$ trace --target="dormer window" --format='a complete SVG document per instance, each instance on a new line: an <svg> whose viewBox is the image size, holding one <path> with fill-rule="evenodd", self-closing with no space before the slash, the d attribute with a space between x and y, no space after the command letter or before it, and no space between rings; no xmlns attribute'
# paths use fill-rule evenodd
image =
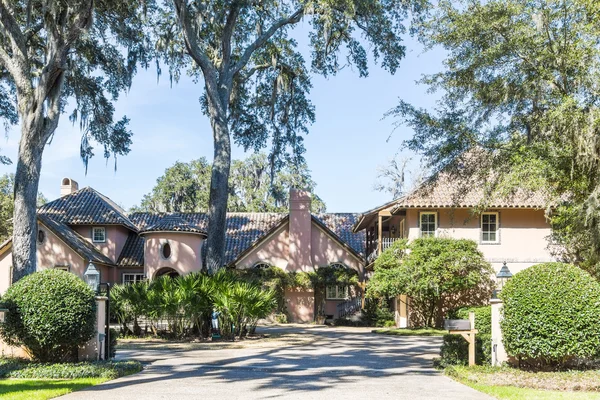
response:
<svg viewBox="0 0 600 400"><path fill-rule="evenodd" d="M104 227L93 227L92 230L92 234L93 242L96 243L102 243L106 242L106 232Z"/></svg>

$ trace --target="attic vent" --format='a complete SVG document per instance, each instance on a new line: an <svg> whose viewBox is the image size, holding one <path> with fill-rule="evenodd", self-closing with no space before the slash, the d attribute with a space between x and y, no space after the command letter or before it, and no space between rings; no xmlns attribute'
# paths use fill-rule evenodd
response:
<svg viewBox="0 0 600 400"><path fill-rule="evenodd" d="M78 183L70 178L63 178L61 184L61 197L69 195L75 192L79 189L78 184Z"/></svg>

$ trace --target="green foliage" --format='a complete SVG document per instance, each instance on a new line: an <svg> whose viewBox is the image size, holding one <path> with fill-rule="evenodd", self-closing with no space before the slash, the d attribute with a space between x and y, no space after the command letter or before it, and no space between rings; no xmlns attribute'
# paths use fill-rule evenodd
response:
<svg viewBox="0 0 600 400"><path fill-rule="evenodd" d="M302 188L313 192L316 185L310 176L310 172L305 164L299 167L292 168L287 166L272 172L272 166L264 153L256 153L244 160L233 160L229 181L229 189L228 212L286 212L289 208L289 188ZM140 207L134 207L133 211L164 212L204 212L208 210L208 205L212 167L204 157L187 163L178 162L165 170L165 174L159 178L151 193L144 195ZM313 195L311 206L311 211L316 213L325 211L325 204L318 196Z"/></svg>
<svg viewBox="0 0 600 400"><path fill-rule="evenodd" d="M164 333L177 337L196 335L208 336L210 329L210 318L213 311L218 311L222 335L226 337L242 337L249 333L253 333L259 319L266 317L278 308L276 290L260 286L256 282L245 281L235 272L222 270L215 274L193 273L175 278L163 276L149 282L139 282L128 285L116 285L111 292L114 308L120 310L117 314L120 323L123 327L122 333L126 335L131 333L138 336L143 332L137 321L142 316L150 321L150 328L154 334ZM129 329L129 321L133 321L133 333ZM160 323L166 321L166 333Z"/></svg>
<svg viewBox="0 0 600 400"><path fill-rule="evenodd" d="M572 358L588 359L598 355L600 344L600 284L586 272L572 265L559 263L547 263L533 266L516 274L501 291L500 296L503 301L503 317L501 324L504 345L508 354L530 364L563 366Z"/></svg>
<svg viewBox="0 0 600 400"><path fill-rule="evenodd" d="M66 379L89 378L102 378L113 379L142 371L142 365L137 361L103 361L72 363L56 363L50 364L30 362L22 359L8 358L2 358L0 361L0 378L7 378L30 379Z"/></svg>
<svg viewBox="0 0 600 400"><path fill-rule="evenodd" d="M469 319L469 314L472 310L475 314L475 327L479 332L481 334L491 335L491 306L476 306L472 307L463 307L453 310L448 313L448 319Z"/></svg>
<svg viewBox="0 0 600 400"><path fill-rule="evenodd" d="M10 345L24 345L34 359L46 362L75 358L77 347L82 345L92 338L96 330L96 305L93 291L76 275L60 270L48 269L30 275L20 280L8 289L2 300L8 311L5 322L0 325L0 335Z"/></svg>
<svg viewBox="0 0 600 400"><path fill-rule="evenodd" d="M417 108L403 101L391 113L415 130L413 138L406 143L409 148L422 154L435 173L451 166L452 173L461 177L478 177L478 183L491 193L511 194L518 188L532 189L545 195L547 205L558 205L567 199L571 205L554 209L552 215L557 254L571 262L590 264L596 268L600 246L600 148L597 144L597 128L600 120L599 95L600 47L599 2L586 0L493 0L457 1L443 0L418 29L422 41L430 48L442 47L446 54L445 69L424 78L422 82L432 90L444 93L433 112ZM454 163L460 155L475 148L487 150L468 163ZM466 179L465 187L474 186L473 179ZM484 196L482 203L493 196Z"/></svg>
<svg viewBox="0 0 600 400"><path fill-rule="evenodd" d="M449 334L443 335L443 342L440 351L440 358L435 361L436 367L443 368L455 365L468 365L468 343L461 335ZM492 349L491 334L476 334L476 344L475 348L476 354L476 365L491 365L491 355Z"/></svg>
<svg viewBox="0 0 600 400"><path fill-rule="evenodd" d="M13 228L12 222L14 207L14 174L5 174L0 177L0 244L11 237ZM39 192L37 203L38 207L46 203L47 199Z"/></svg>
<svg viewBox="0 0 600 400"><path fill-rule="evenodd" d="M422 319L426 327L435 327L436 319L442 300L464 293L490 287L492 271L491 267L477 247L477 243L471 240L442 238L420 238L411 242L407 247L402 242L389 248L380 256L385 260L375 267L375 272L368 285L367 295L372 298L382 297L389 298L402 294L408 295L411 299L411 305L414 312Z"/></svg>
<svg viewBox="0 0 600 400"><path fill-rule="evenodd" d="M112 359L116 356L117 349L117 345L119 334L119 333L116 329L112 328L109 329L110 333L109 352L109 358Z"/></svg>

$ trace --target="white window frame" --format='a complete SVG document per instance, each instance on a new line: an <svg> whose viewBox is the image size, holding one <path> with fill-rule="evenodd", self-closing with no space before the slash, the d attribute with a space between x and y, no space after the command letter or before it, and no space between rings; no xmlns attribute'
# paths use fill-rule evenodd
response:
<svg viewBox="0 0 600 400"><path fill-rule="evenodd" d="M348 286L346 285L328 285L326 288L326 300L346 300L348 297Z"/></svg>
<svg viewBox="0 0 600 400"><path fill-rule="evenodd" d="M122 276L122 284L128 284L140 282L145 280L146 279L144 273L135 273L131 272L133 273L123 273ZM126 282L126 276L133 276L133 280L129 282Z"/></svg>
<svg viewBox="0 0 600 400"><path fill-rule="evenodd" d="M61 270L68 272L70 272L70 266L68 265L56 265L52 268L54 269Z"/></svg>
<svg viewBox="0 0 600 400"><path fill-rule="evenodd" d="M480 240L482 244L500 244L500 216L498 212L482 212L480 218ZM495 225L495 240L484 240L484 233L492 233L492 231L484 231L484 216L488 216L493 214L496 218ZM489 226L489 221L488 224Z"/></svg>
<svg viewBox="0 0 600 400"><path fill-rule="evenodd" d="M256 262L253 266L253 268L258 269L267 269L271 267L272 266L270 263L263 261L258 261L260 262Z"/></svg>
<svg viewBox="0 0 600 400"><path fill-rule="evenodd" d="M95 243L105 243L106 241L106 228L104 227L92 227L92 241ZM96 237L96 231L100 232L101 230L103 233L103 239L101 240L97 240Z"/></svg>
<svg viewBox="0 0 600 400"><path fill-rule="evenodd" d="M437 235L438 219L438 213L433 211L424 211L419 213L419 237L436 237ZM434 217L434 228L433 235L423 235L424 231L423 230L423 224L422 217L425 215L433 215Z"/></svg>

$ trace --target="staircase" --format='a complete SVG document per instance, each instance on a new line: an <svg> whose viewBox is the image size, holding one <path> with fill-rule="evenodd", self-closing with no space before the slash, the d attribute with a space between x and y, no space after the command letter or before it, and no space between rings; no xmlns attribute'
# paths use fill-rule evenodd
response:
<svg viewBox="0 0 600 400"><path fill-rule="evenodd" d="M360 311L362 304L361 297L355 297L348 300L337 305L337 314L338 318L345 318L349 316L353 315Z"/></svg>

